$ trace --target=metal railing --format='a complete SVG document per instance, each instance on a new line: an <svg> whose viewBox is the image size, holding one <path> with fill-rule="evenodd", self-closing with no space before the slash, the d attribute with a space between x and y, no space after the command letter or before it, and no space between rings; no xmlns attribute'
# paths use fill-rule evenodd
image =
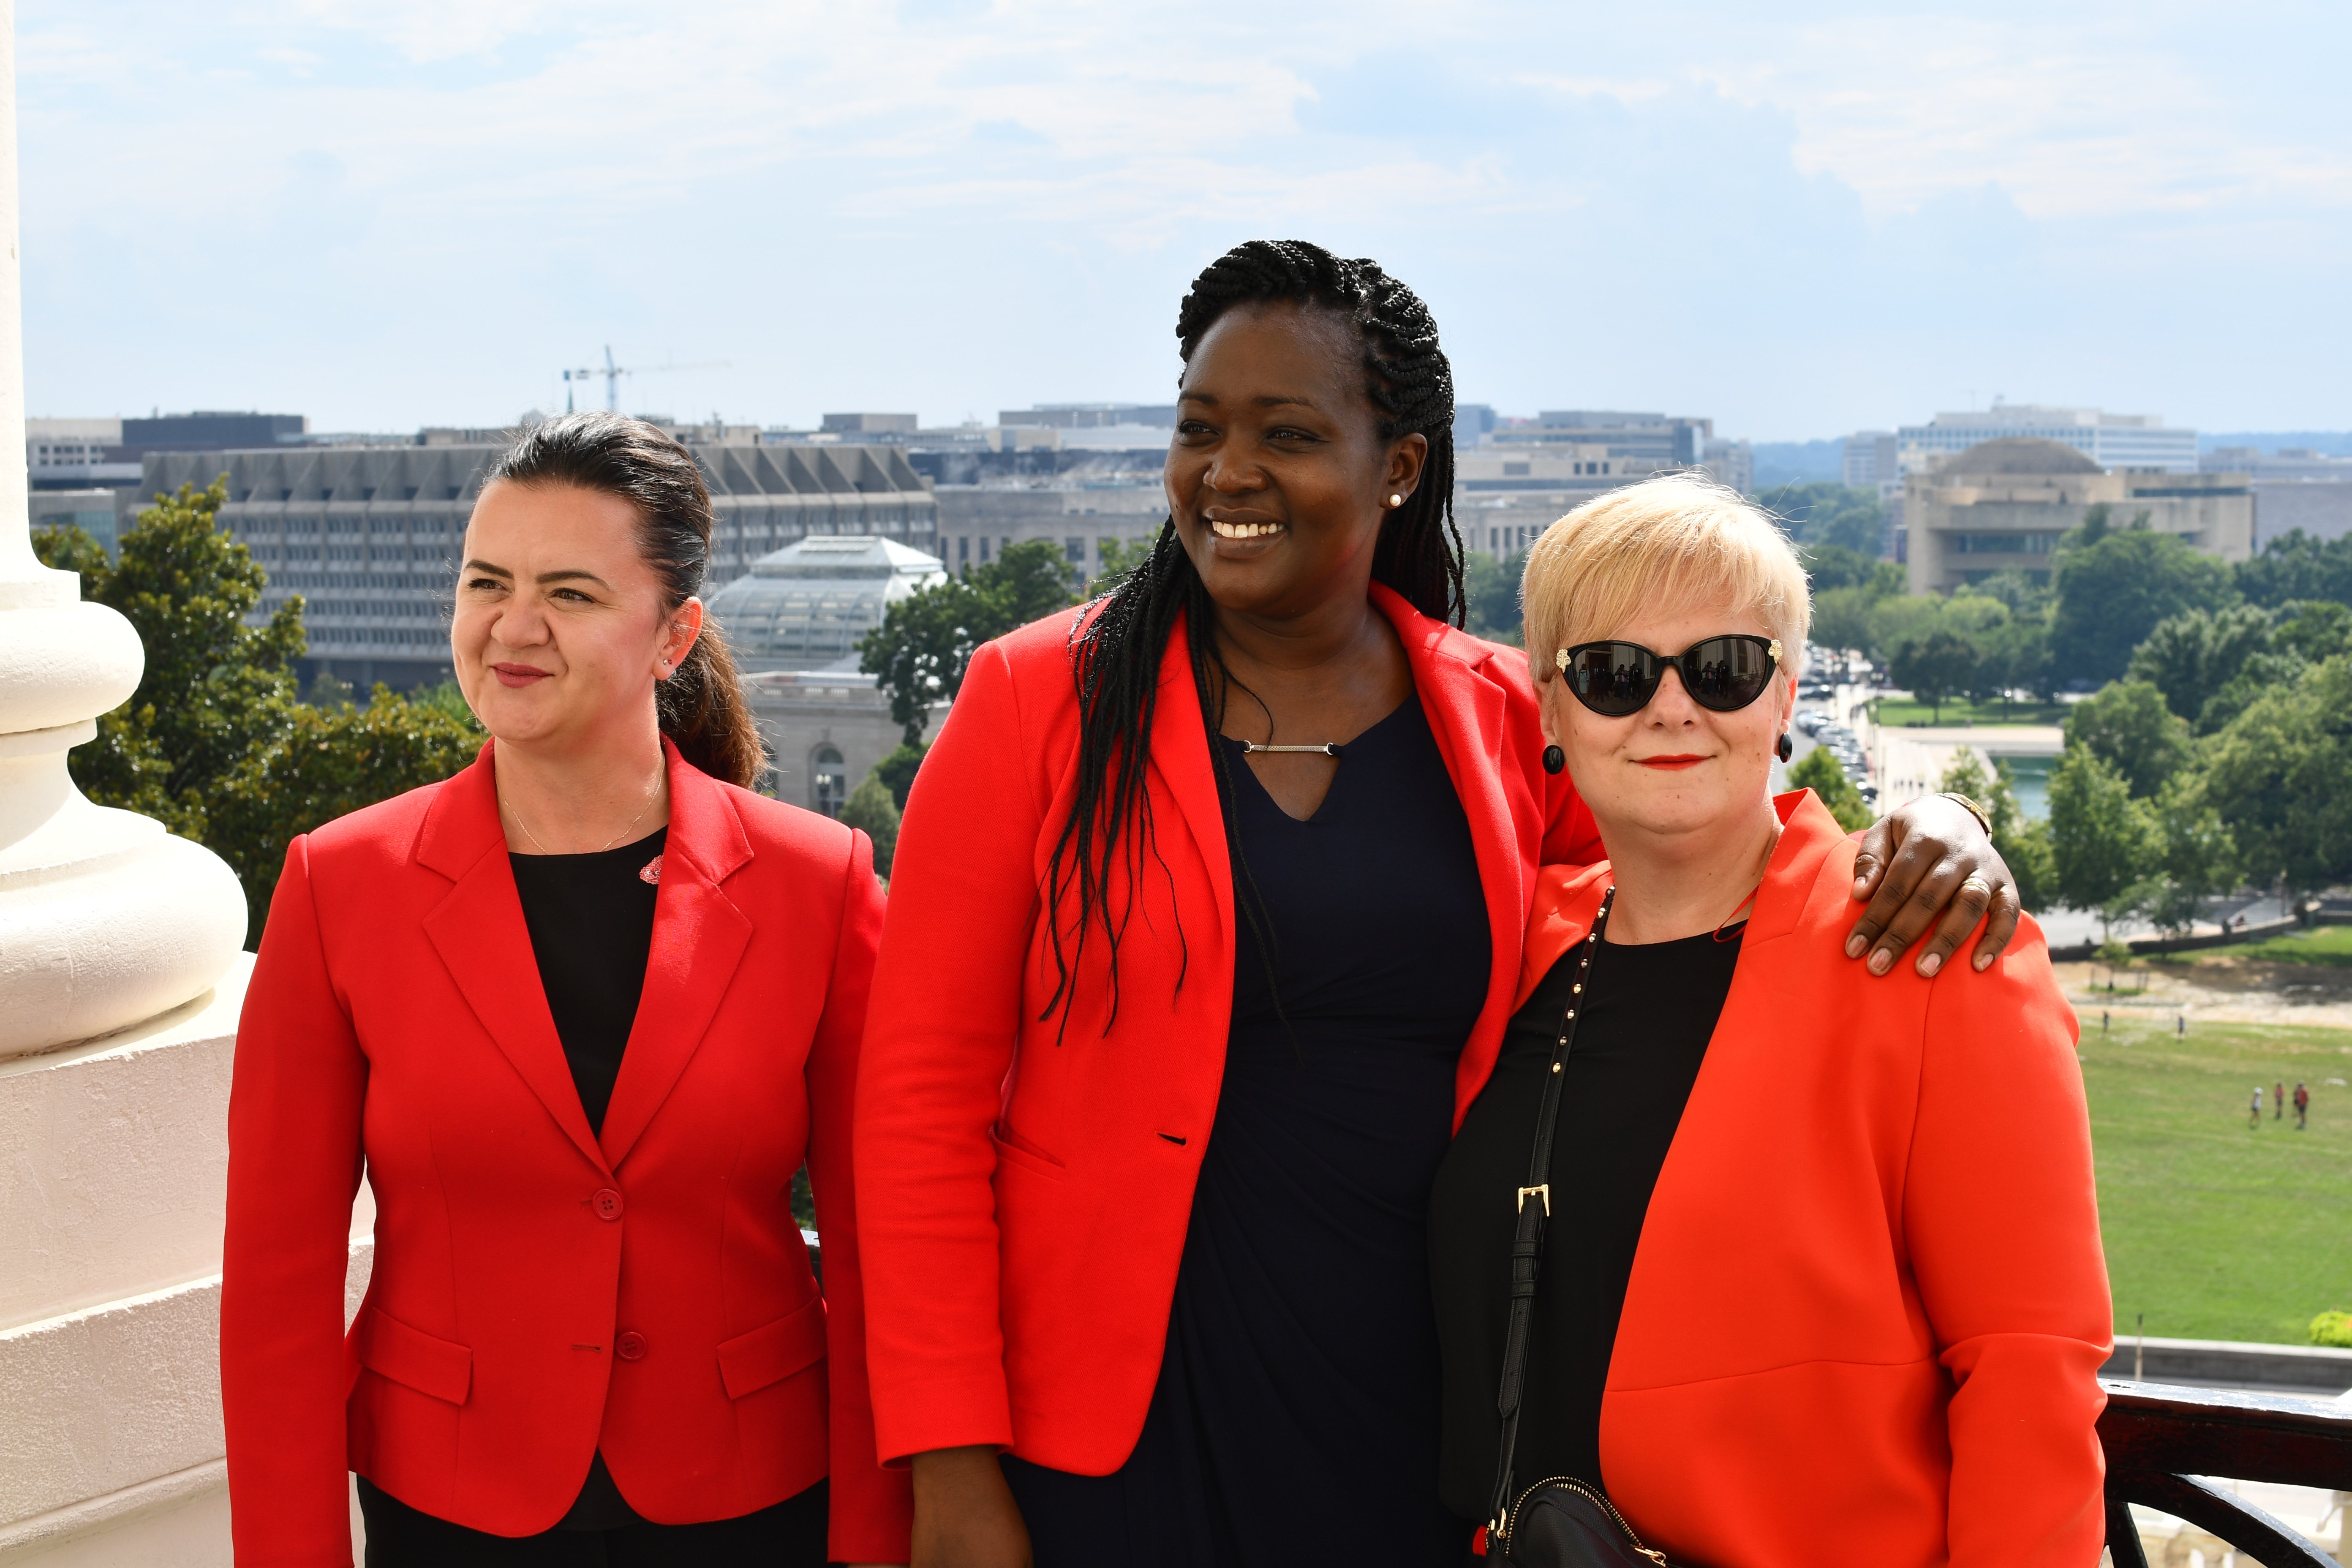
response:
<svg viewBox="0 0 2352 1568"><path fill-rule="evenodd" d="M2352 1490L2352 1408L2335 1401L2102 1379L2109 1401L2098 1426L2106 1458L2107 1542L2114 1568L2149 1568L2129 1506L2136 1503L2181 1519L2257 1560L2265 1568L2337 1568L2337 1561L2321 1552L2310 1541L2264 1510L2201 1479L2215 1475L2241 1480Z"/></svg>

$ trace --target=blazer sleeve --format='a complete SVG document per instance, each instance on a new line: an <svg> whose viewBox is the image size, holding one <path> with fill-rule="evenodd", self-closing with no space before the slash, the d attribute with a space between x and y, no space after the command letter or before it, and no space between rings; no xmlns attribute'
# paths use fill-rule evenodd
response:
<svg viewBox="0 0 2352 1568"><path fill-rule="evenodd" d="M866 1366L865 1293L853 1150L853 1115L860 1044L867 1016L873 967L883 921L883 897L873 870L871 841L861 832L853 834L835 966L804 1073L811 1110L808 1160L822 1244L830 1404L830 1559L846 1563L905 1563L908 1558L912 1501L907 1475L884 1469L877 1461Z"/></svg>
<svg viewBox="0 0 2352 1568"><path fill-rule="evenodd" d="M1034 867L1042 816L1011 668L1001 648L990 644L976 653L952 710L917 777L903 818L859 1074L856 1151L869 1303L868 1353L878 1455L888 1462L936 1448L978 1445L1010 1447L1013 1436L1000 1312L1000 1256L992 1184L997 1161L992 1137L1022 1018L1022 982L1036 900Z"/></svg>
<svg viewBox="0 0 2352 1568"><path fill-rule="evenodd" d="M2105 1535L2103 1454L2095 1426L2105 1402L2095 1374L2112 1348L2111 1304L2099 1233L2091 1145L2073 1014L2052 973L2044 942L2031 923L2022 939L1981 977L1961 967L1934 985L1927 1008L1916 1118L1904 1198L1904 1237L1941 1361L1957 1386L1947 1411L1951 1459L1948 1558L1954 1568L2011 1564L2045 1568L2088 1568L2098 1561Z"/></svg>
<svg viewBox="0 0 2352 1568"><path fill-rule="evenodd" d="M240 1565L344 1568L352 1562L346 1472L344 1305L351 1217L362 1164L362 1112L368 1079L367 1063L327 969L305 837L293 840L275 893L239 1023L228 1117L229 1152L220 1329L220 1363L235 1554Z"/></svg>

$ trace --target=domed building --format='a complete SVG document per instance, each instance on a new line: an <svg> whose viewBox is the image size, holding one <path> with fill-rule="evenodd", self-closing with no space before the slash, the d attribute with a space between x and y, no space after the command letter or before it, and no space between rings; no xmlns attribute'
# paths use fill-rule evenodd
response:
<svg viewBox="0 0 2352 1568"><path fill-rule="evenodd" d="M2254 538L2254 503L2249 475L2227 473L2181 473L2152 468L2105 468L2074 447L2047 438L2006 437L1984 441L1937 459L1907 477L1904 505L1910 592L1948 592L2003 570L2018 569L2045 581L2058 540L2103 504L2115 529L2140 526L2178 536L2196 549L2233 563L2250 557Z"/></svg>
<svg viewBox="0 0 2352 1568"><path fill-rule="evenodd" d="M858 641L882 625L887 606L948 576L940 559L883 537L812 536L758 559L748 573L710 594L706 605L743 673L756 723L771 757L771 773L762 786L779 799L837 816L852 790L903 738L874 677L859 670Z"/></svg>
<svg viewBox="0 0 2352 1568"><path fill-rule="evenodd" d="M750 672L816 669L846 661L855 669L859 639L881 626L887 607L922 587L946 580L941 560L887 538L866 535L811 536L760 558L745 574L718 589L707 601L708 612L722 629L740 670Z"/></svg>

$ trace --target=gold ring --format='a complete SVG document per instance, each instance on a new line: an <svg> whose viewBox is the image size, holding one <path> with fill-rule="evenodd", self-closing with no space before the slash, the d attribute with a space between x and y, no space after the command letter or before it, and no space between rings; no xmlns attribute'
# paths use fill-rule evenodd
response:
<svg viewBox="0 0 2352 1568"><path fill-rule="evenodd" d="M1985 900L1990 902L1994 890L1990 883L1979 876L1973 874L1964 879L1960 886L1961 890L1972 887L1977 888Z"/></svg>

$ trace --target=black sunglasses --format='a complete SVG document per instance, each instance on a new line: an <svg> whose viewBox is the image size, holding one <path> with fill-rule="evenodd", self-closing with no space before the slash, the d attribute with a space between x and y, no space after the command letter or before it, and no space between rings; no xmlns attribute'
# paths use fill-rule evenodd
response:
<svg viewBox="0 0 2352 1568"><path fill-rule="evenodd" d="M1622 641L1591 641L1559 650L1555 660L1570 689L1589 710L1607 717L1622 717L1637 712L1652 700L1667 667L1677 668L1689 697L1701 706L1718 712L1734 712L1753 703L1769 688L1782 655L1780 639L1745 635L1726 635L1702 639L1677 656L1662 655L1638 644Z"/></svg>

